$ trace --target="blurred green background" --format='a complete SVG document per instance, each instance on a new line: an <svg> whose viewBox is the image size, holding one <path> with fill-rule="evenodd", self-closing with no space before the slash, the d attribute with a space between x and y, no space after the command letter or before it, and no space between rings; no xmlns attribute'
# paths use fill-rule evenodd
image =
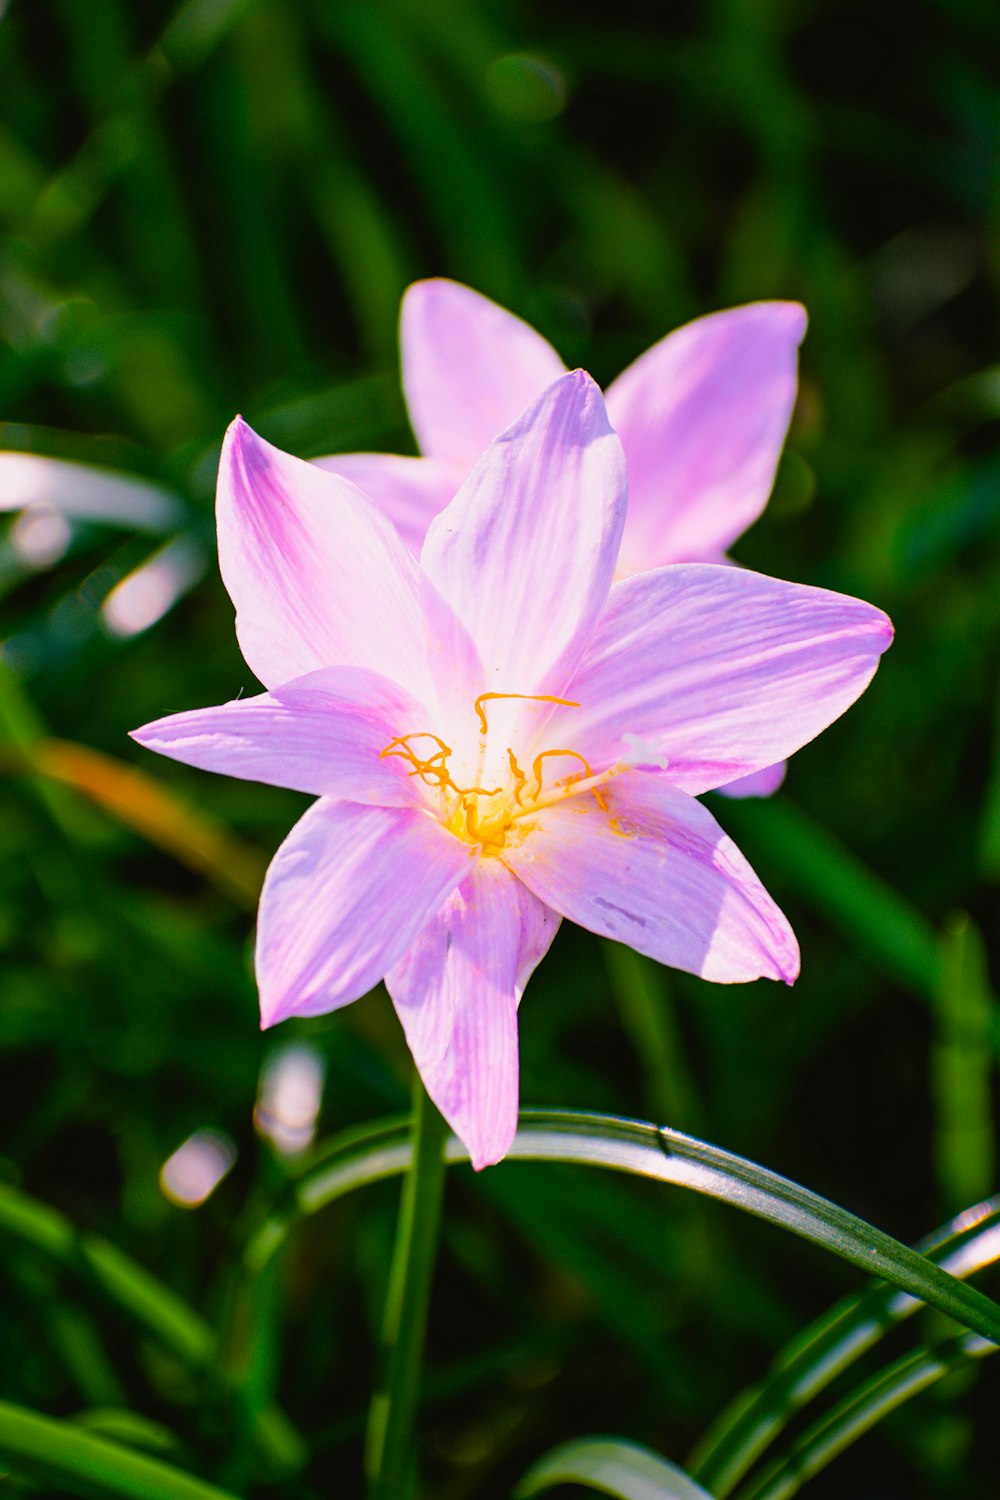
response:
<svg viewBox="0 0 1000 1500"><path fill-rule="evenodd" d="M0 1182L26 1196L0 1222L0 1398L114 1433L241 1494L356 1497L398 1187L369 1188L301 1228L246 1312L231 1290L247 1233L292 1169L273 1096L278 1065L322 1086L318 1136L407 1106L408 1057L384 991L332 1017L259 1034L249 955L259 873L306 800L154 760L125 738L144 720L253 690L214 563L212 483L224 426L240 410L266 438L302 456L368 447L413 452L398 384L396 321L401 290L419 276L449 274L506 303L603 382L678 322L746 299L795 296L810 309L799 405L771 505L733 555L761 571L864 595L894 616L898 638L869 692L841 723L796 757L777 801L713 806L792 919L803 948L799 985L719 988L627 960L578 931L563 930L521 1009L524 1103L615 1110L687 1129L800 1180L908 1241L993 1189L998 1010L986 977L1000 871L1000 372L997 318L1000 22L994 0L680 0L673 4L539 0L0 0L0 946ZM762 1373L784 1340L860 1279L782 1232L660 1186L564 1169L508 1164L480 1176L453 1170L431 1324L422 1449L429 1494L497 1498L553 1442L595 1430L637 1438L680 1462L724 1403ZM999 1360L906 1406L811 1484L809 1495L880 1500L994 1496ZM108 1295L68 1224L133 1256L220 1333L211 1379ZM196 1130L231 1172L200 1208L179 1206L160 1187L161 1166ZM275 1401L293 1424L270 1467L253 1449L252 1422Z"/></svg>

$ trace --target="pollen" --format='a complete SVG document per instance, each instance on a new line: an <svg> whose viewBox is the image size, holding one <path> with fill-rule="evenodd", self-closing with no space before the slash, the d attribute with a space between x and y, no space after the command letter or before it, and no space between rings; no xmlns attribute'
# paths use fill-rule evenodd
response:
<svg viewBox="0 0 1000 1500"><path fill-rule="evenodd" d="M470 786L456 782L450 766L454 748L432 730L414 731L396 736L380 751L380 758L399 758L410 764L409 774L432 791L432 809L453 835L478 848L485 856L501 856L512 843L521 841L532 830L534 814L569 798L589 796L607 816L611 831L623 837L629 836L611 812L604 788L612 778L632 768L625 760L602 772L595 773L587 759L572 747L543 748L532 757L530 774L523 769L512 746L505 747L509 778L500 786L479 785L490 731L485 704L499 699L551 704L572 708L581 704L556 696L489 691L476 697L473 707L480 729L479 777ZM546 762L566 757L579 763L575 770L545 781Z"/></svg>

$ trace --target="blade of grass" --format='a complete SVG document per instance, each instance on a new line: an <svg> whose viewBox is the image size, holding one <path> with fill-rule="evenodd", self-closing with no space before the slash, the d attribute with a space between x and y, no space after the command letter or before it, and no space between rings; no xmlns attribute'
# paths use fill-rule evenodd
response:
<svg viewBox="0 0 1000 1500"><path fill-rule="evenodd" d="M840 1402L826 1416L803 1433L784 1456L739 1491L739 1500L790 1500L806 1482L828 1465L835 1457L894 1410L947 1375L998 1351L996 1345L969 1332L931 1347L926 1346L910 1352L868 1380Z"/></svg>
<svg viewBox="0 0 1000 1500"><path fill-rule="evenodd" d="M943 960L940 942L932 924L918 911L784 796L770 799L765 805L755 805L749 800L727 802L722 818L738 838L766 847L771 869L782 874L798 896L865 952L887 977L932 1002L936 999L942 982ZM1000 1007L992 996L986 1026L992 1050L1000 1056Z"/></svg>
<svg viewBox="0 0 1000 1500"><path fill-rule="evenodd" d="M414 1097L410 1161L402 1192L394 1252L386 1298L382 1340L384 1376L371 1401L366 1438L365 1465L371 1500L397 1500L408 1491L415 1460L413 1438L431 1288L438 1244L445 1177L444 1146L448 1129L414 1069Z"/></svg>
<svg viewBox="0 0 1000 1500"><path fill-rule="evenodd" d="M19 1475L55 1485L72 1495L133 1497L137 1500L234 1500L228 1493L169 1465L82 1430L69 1423L0 1402L0 1458Z"/></svg>
<svg viewBox="0 0 1000 1500"><path fill-rule="evenodd" d="M588 1437L567 1442L552 1450L530 1468L514 1489L515 1500L529 1500L558 1485L579 1484L623 1500L713 1500L708 1493L675 1465L637 1444L609 1437Z"/></svg>
<svg viewBox="0 0 1000 1500"><path fill-rule="evenodd" d="M601 950L616 1003L637 1055L642 1060L647 1076L644 1103L654 1118L672 1120L678 1128L697 1128L698 1108L679 1036L665 969L624 944L601 940Z"/></svg>
<svg viewBox="0 0 1000 1500"><path fill-rule="evenodd" d="M250 845L242 843L206 813L194 809L176 794L139 769L89 747L55 739L44 739L36 741L18 762L0 769L27 769L50 782L70 787L106 812L211 881L242 907L255 907L264 871L263 857Z"/></svg>
<svg viewBox="0 0 1000 1500"><path fill-rule="evenodd" d="M878 1281L859 1294L844 1299L798 1334L780 1354L762 1384L739 1395L711 1426L688 1460L689 1470L719 1498L724 1500L794 1415L896 1325L920 1309L921 1303ZM962 1212L915 1248L954 1277L965 1278L1000 1259L1000 1200L999 1196Z"/></svg>
<svg viewBox="0 0 1000 1500"><path fill-rule="evenodd" d="M212 1329L177 1295L107 1240L92 1233L81 1233L58 1211L5 1184L0 1184L0 1238L8 1238L42 1256L83 1288L117 1309L142 1331L152 1336L189 1368L201 1373L214 1373L216 1342ZM257 1441L275 1467L284 1471L300 1467L305 1457L302 1440L275 1406L262 1411L257 1423Z"/></svg>
<svg viewBox="0 0 1000 1500"><path fill-rule="evenodd" d="M753 1163L701 1141L649 1123L596 1114L564 1111L525 1111L509 1154L510 1159L565 1162L629 1172L682 1186L729 1203L803 1237L922 1300L989 1339L1000 1341L1000 1306L960 1282L911 1249L807 1189ZM294 1185L292 1203L265 1222L247 1245L246 1266L262 1267L286 1237L295 1222L358 1187L404 1170L411 1156L405 1128L390 1121L337 1138L323 1157ZM445 1147L448 1161L466 1160L466 1149L452 1136Z"/></svg>
<svg viewBox="0 0 1000 1500"><path fill-rule="evenodd" d="M988 1038L991 1001L984 943L978 930L966 912L954 912L945 920L943 936L943 967L936 1002L937 1033L931 1059L931 1091L936 1117L934 1155L939 1187L946 1207L953 1209L985 1195L993 1183L996 1154L992 1120L992 1088L993 1058Z"/></svg>

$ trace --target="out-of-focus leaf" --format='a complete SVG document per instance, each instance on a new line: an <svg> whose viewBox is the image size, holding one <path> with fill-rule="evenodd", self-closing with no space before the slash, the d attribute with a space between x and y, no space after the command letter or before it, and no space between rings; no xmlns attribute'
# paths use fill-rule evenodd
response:
<svg viewBox="0 0 1000 1500"><path fill-rule="evenodd" d="M949 916L943 932L943 968L936 1006L937 1032L932 1058L932 1097L935 1109L935 1158L939 1184L946 1206L953 1207L985 1195L993 1184L996 1153L992 1117L993 1056L989 1043L989 1021L992 1005L984 944L979 931L966 913L957 911Z"/></svg>
<svg viewBox="0 0 1000 1500"><path fill-rule="evenodd" d="M677 1029L665 968L622 944L603 940L601 946L613 993L626 1028L647 1073L646 1106L655 1118L669 1120L677 1127L697 1128L699 1110Z"/></svg>
<svg viewBox="0 0 1000 1500"><path fill-rule="evenodd" d="M712 1500L711 1496L678 1467L638 1444L609 1437L588 1437L567 1442L552 1450L532 1466L515 1487L516 1500L528 1500L561 1484L578 1484L624 1500Z"/></svg>
<svg viewBox="0 0 1000 1500"><path fill-rule="evenodd" d="M740 1393L718 1418L695 1448L688 1462L692 1473L724 1500L792 1417L893 1327L916 1312L922 1303L882 1282L876 1282L857 1295L844 1299L798 1334L777 1357L767 1378L758 1386ZM1000 1197L964 1210L915 1248L954 1277L965 1278L1000 1260Z"/></svg>
<svg viewBox="0 0 1000 1500"><path fill-rule="evenodd" d="M7 1185L0 1183L0 1234L35 1250L83 1285L95 1290L122 1310L147 1332L151 1333L186 1363L201 1367L210 1360L213 1345L211 1331L191 1309L168 1288L107 1241L93 1234L81 1234L60 1212Z"/></svg>
<svg viewBox="0 0 1000 1500"><path fill-rule="evenodd" d="M151 1335L194 1371L215 1374L216 1339L212 1329L177 1295L110 1242L93 1233L80 1233L58 1210L0 1182L0 1239L7 1238L43 1257L65 1275L114 1306L144 1332ZM256 1427L258 1443L275 1466L284 1470L300 1467L305 1458L301 1441L280 1411L272 1405L260 1413Z"/></svg>
<svg viewBox="0 0 1000 1500"><path fill-rule="evenodd" d="M160 37L159 50L171 66L182 72L188 72L203 64L228 31L253 4L255 0L185 0L175 12Z"/></svg>
<svg viewBox="0 0 1000 1500"><path fill-rule="evenodd" d="M759 839L772 869L781 873L802 901L807 903L864 950L890 977L931 999L940 983L941 959L934 927L900 895L784 796L761 802L729 799L723 811L723 820L738 838Z"/></svg>
<svg viewBox="0 0 1000 1500"><path fill-rule="evenodd" d="M665 1127L612 1116L568 1111L525 1111L508 1155L513 1160L554 1161L625 1171L690 1188L786 1228L935 1307L972 1330L1000 1343L1000 1306L955 1279L919 1254L816 1194L754 1163ZM333 1141L321 1158L293 1185L292 1200L267 1219L248 1244L245 1264L260 1271L298 1220L360 1186L398 1174L408 1166L410 1151L406 1125L384 1120L362 1131L348 1132ZM445 1147L448 1161L467 1160L465 1146L452 1136Z"/></svg>
<svg viewBox="0 0 1000 1500"><path fill-rule="evenodd" d="M730 799L722 816L739 837L760 838L772 867L780 871L799 896L859 947L888 977L934 1002L943 983L943 951L933 926L898 893L783 796L760 804ZM990 995L983 1025L994 1053L1000 1054L1000 1007L995 996Z"/></svg>
<svg viewBox="0 0 1000 1500"><path fill-rule="evenodd" d="M137 1500L234 1500L227 1493L189 1474L80 1429L69 1422L41 1415L6 1403L0 1403L0 1458L18 1474L57 1486L72 1495L133 1497Z"/></svg>
<svg viewBox="0 0 1000 1500"><path fill-rule="evenodd" d="M139 770L91 748L58 740L38 740L22 760L9 761L5 770L27 770L73 788L108 813L213 882L239 904L252 908L256 904L264 869L263 859L253 847L243 843L205 813L194 809L174 793Z"/></svg>
<svg viewBox="0 0 1000 1500"><path fill-rule="evenodd" d="M998 698L997 707L994 717L992 759L989 779L980 816L979 837L979 862L983 875L995 882L1000 881L1000 698Z"/></svg>
<svg viewBox="0 0 1000 1500"><path fill-rule="evenodd" d="M169 490L138 477L32 453L0 451L0 511L13 511L28 507L41 507L72 519L101 522L135 531L164 535L175 529L185 518L186 508Z"/></svg>
<svg viewBox="0 0 1000 1500"><path fill-rule="evenodd" d="M72 1420L75 1425L87 1431L133 1447L143 1448L151 1452L167 1453L177 1447L177 1439L171 1431L160 1423L152 1421L139 1413L124 1408L112 1407L99 1407L74 1414Z"/></svg>

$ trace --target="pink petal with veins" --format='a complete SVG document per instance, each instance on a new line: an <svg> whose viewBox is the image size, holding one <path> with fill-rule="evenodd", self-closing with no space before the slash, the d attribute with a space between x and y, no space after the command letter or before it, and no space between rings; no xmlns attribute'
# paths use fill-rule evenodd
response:
<svg viewBox="0 0 1000 1500"><path fill-rule="evenodd" d="M493 439L566 370L556 351L531 326L472 289L447 279L432 279L411 284L403 298L400 327L403 384L412 425L423 454L457 465L467 474Z"/></svg>
<svg viewBox="0 0 1000 1500"><path fill-rule="evenodd" d="M695 795L771 766L808 742L849 707L867 686L892 638L892 625L882 611L856 598L723 566L678 565L635 576L616 585L581 668L566 689L566 697L580 701L580 709L557 711L548 731L581 752L598 769L621 758L621 735L660 736L670 782Z"/></svg>
<svg viewBox="0 0 1000 1500"><path fill-rule="evenodd" d="M366 993L396 964L450 894L472 869L477 852L451 835L428 813L412 809L363 806L323 799L302 817L275 854L264 881L258 914L256 968L263 1026L267 1027L293 1015L314 1016L339 1008Z"/></svg>
<svg viewBox="0 0 1000 1500"><path fill-rule="evenodd" d="M676 330L646 352L614 381L607 391L608 413L626 451L629 476L629 512L620 569L622 575L678 561L715 560L761 513L769 495L796 397L798 348L806 328L805 310L796 303L761 302L704 317Z"/></svg>
<svg viewBox="0 0 1000 1500"><path fill-rule="evenodd" d="M700 803L668 784L663 776L635 771L605 787L606 811L594 797L581 796L541 811L534 830L504 860L544 904L591 931L624 943L661 962L719 983L742 982L764 977L792 982L799 972L798 947L788 923L735 845Z"/></svg>
<svg viewBox="0 0 1000 1500"><path fill-rule="evenodd" d="M486 859L454 890L399 963L385 977L424 1086L445 1118L469 1149L473 1166L478 1170L503 1158L516 1130L518 1105L517 1005L526 975L543 954L559 923L496 859Z"/></svg>

